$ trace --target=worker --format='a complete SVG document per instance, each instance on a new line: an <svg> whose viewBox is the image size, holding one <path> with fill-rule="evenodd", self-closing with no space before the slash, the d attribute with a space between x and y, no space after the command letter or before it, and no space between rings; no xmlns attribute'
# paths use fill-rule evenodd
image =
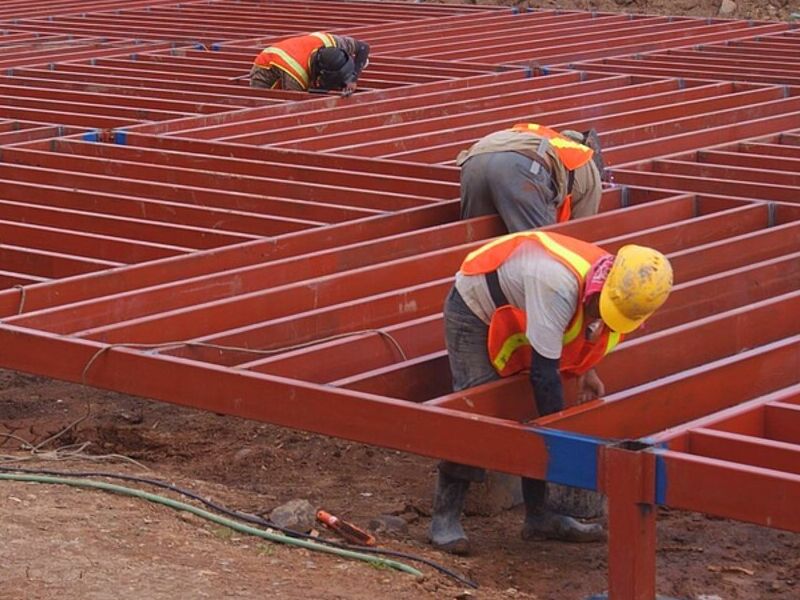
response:
<svg viewBox="0 0 800 600"><path fill-rule="evenodd" d="M461 219L491 214L499 214L509 232L523 231L569 220L597 214L601 195L604 165L597 133L592 129L585 133L569 130L558 132L534 123L521 123L509 129L488 134L458 156L457 163L461 168Z"/></svg>
<svg viewBox="0 0 800 600"><path fill-rule="evenodd" d="M499 237L469 254L462 264L444 306L445 333L454 390L459 391L528 369L539 417L557 412L564 408L562 376L577 377L579 393L586 398L603 397L605 387L593 368L624 336L637 328L665 301L672 287L672 269L666 257L655 249L626 244L614 256L593 244L555 233L528 231ZM435 547L457 554L468 554L469 543L459 520L470 481L483 481L484 469L443 461L439 466L430 533L431 541ZM523 478L522 488L525 511L522 539L548 538L574 542L587 542L605 539L604 529L598 524L586 524L546 508L546 482Z"/></svg>
<svg viewBox="0 0 800 600"><path fill-rule="evenodd" d="M250 73L250 86L260 88L294 90L298 91L319 90L342 90L342 94L348 96L355 91L358 77L368 62L369 48L368 44L350 37L318 32L285 39L266 48L256 57Z"/></svg>

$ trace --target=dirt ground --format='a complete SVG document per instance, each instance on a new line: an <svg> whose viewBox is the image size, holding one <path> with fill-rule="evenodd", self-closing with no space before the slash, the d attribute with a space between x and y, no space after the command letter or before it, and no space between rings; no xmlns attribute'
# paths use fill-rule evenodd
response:
<svg viewBox="0 0 800 600"><path fill-rule="evenodd" d="M594 10L604 12L620 12L644 14L658 14L766 20L788 20L791 14L800 11L800 1L796 0L469 0L474 4L499 4L513 6L552 9L581 10ZM447 2L460 2L463 0L443 0Z"/></svg>
<svg viewBox="0 0 800 600"><path fill-rule="evenodd" d="M426 543L435 462L427 459L252 422L200 412L0 370L0 431L36 444L89 413L87 418L45 448L90 442L86 454L122 454L148 466L148 472L128 462L36 460L23 466L60 470L106 470L166 479L240 510L262 515L290 499L303 498L361 525L382 514L399 514L409 521L408 533L379 537L386 547L428 557L476 580L481 588L473 592L422 565L424 579L367 564L272 544L143 500L60 486L0 481L0 565L0 599L222 598L456 598L577 600L605 590L606 549L604 545L572 545L553 542L524 542L517 536L522 516L518 508L493 518L470 516L464 522L477 550L472 557L457 558L431 550ZM800 536L692 514L661 512L659 520L659 592L683 598L761 599L789 600L800 597ZM4 437L0 454L28 458L17 439Z"/></svg>

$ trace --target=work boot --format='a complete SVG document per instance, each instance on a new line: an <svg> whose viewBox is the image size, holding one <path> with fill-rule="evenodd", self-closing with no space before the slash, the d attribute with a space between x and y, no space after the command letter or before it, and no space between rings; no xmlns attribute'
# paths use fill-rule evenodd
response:
<svg viewBox="0 0 800 600"><path fill-rule="evenodd" d="M526 515L524 524L521 534L522 540L551 539L577 543L598 542L606 540L606 532L600 524L584 524L574 518L554 512L546 507L547 491L547 486L544 481L527 478L523 478L521 483Z"/></svg>
<svg viewBox="0 0 800 600"><path fill-rule="evenodd" d="M439 470L433 508L433 512L430 530L430 540L433 546L450 553L458 555L465 555L469 553L469 543L460 521L466 495L470 481L453 477Z"/></svg>
<svg viewBox="0 0 800 600"><path fill-rule="evenodd" d="M534 540L551 539L568 542L581 543L602 542L608 538L603 527L598 524L585 524L571 517L546 510L535 514L526 514L525 522L521 534L522 540Z"/></svg>

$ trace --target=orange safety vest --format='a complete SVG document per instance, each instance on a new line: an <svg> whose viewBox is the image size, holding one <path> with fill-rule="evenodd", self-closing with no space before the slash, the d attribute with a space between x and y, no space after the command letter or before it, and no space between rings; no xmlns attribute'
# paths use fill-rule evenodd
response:
<svg viewBox="0 0 800 600"><path fill-rule="evenodd" d="M322 47L335 47L335 41L332 35L320 32L316 32L308 35L290 38L279 42L272 46L265 48L255 59L254 64L259 67L264 68L276 67L285 72L295 80L305 89L310 88L310 61L315 51Z"/></svg>
<svg viewBox="0 0 800 600"><path fill-rule="evenodd" d="M579 298L582 298L587 274L593 263L608 253L596 245L556 233L547 233L539 231L526 231L499 237L470 253L462 263L460 271L466 275L476 275L488 273L497 269L520 245L531 242L540 244L548 253L571 270L579 284ZM507 376L529 368L532 360L532 349L526 334L527 319L525 311L512 305L505 305L496 309L490 322L487 347L491 362L501 376ZM579 300L577 308L563 336L560 370L563 374L579 375L592 368L622 340L622 335L604 326L599 338L594 342L587 340L584 334L584 318L583 303Z"/></svg>
<svg viewBox="0 0 800 600"><path fill-rule="evenodd" d="M535 123L521 123L516 125L510 130L536 135L549 141L561 161L570 173L570 181L568 192L558 211L557 222L561 223L569 220L571 216L572 189L572 173L577 169L591 160L594 152L591 148L562 135L554 130Z"/></svg>

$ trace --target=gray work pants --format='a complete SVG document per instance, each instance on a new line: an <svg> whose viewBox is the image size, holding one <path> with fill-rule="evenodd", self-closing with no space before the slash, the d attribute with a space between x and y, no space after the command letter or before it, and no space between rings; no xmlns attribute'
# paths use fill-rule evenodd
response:
<svg viewBox="0 0 800 600"><path fill-rule="evenodd" d="M490 361L487 348L488 326L472 312L454 286L445 300L444 309L445 339L453 382L453 391L458 391L492 381L500 378ZM452 477L469 481L482 482L485 477L485 469L460 464L449 461L441 461L438 468L442 472ZM546 493L545 482L523 478L523 493L528 511L538 511L544 504Z"/></svg>
<svg viewBox="0 0 800 600"><path fill-rule="evenodd" d="M468 159L461 167L461 219L491 214L499 214L510 233L542 227L556 222L556 210L557 192L549 169L538 162L517 152L503 151L475 155Z"/></svg>

